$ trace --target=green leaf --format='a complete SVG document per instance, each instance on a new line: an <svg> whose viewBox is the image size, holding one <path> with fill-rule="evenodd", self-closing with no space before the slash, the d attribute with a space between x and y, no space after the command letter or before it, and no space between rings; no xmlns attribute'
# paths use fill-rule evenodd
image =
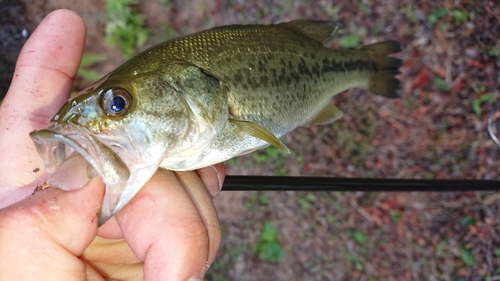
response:
<svg viewBox="0 0 500 281"><path fill-rule="evenodd" d="M113 46L118 44L126 58L130 57L134 52L136 47L142 46L147 39L149 33L147 31L144 27L145 23L145 19L144 15L135 11L139 1L137 0L106 0L106 13L107 21L105 27L106 41L108 45Z"/></svg>
<svg viewBox="0 0 500 281"><path fill-rule="evenodd" d="M486 102L494 100L493 99L493 97L490 92L486 94L482 95L475 99L472 104L473 111L475 112L478 117L480 117L482 114L481 105Z"/></svg>
<svg viewBox="0 0 500 281"><path fill-rule="evenodd" d="M259 258L262 260L272 262L280 262L282 261L284 256L283 249L279 243L275 242L268 242L266 243L261 243L258 250L259 254Z"/></svg>
<svg viewBox="0 0 500 281"><path fill-rule="evenodd" d="M496 46L492 46L491 48L486 50L486 54L491 57L499 57L500 55L500 48Z"/></svg>
<svg viewBox="0 0 500 281"><path fill-rule="evenodd" d="M103 55L93 54L85 53L82 57L80 64L81 67L86 67L91 66L94 64L104 61L106 57Z"/></svg>
<svg viewBox="0 0 500 281"><path fill-rule="evenodd" d="M277 240L278 233L276 228L274 227L270 221L266 221L264 224L264 226L261 235L261 241L266 242L276 242Z"/></svg>
<svg viewBox="0 0 500 281"><path fill-rule="evenodd" d="M90 54L86 53L82 57L78 71L78 75L88 80L96 80L102 77L102 74L101 74L90 69L88 68L95 64L104 61L106 57L103 55Z"/></svg>
<svg viewBox="0 0 500 281"><path fill-rule="evenodd" d="M439 77L436 77L435 79L435 83L438 90L443 91L449 91L450 89L450 88L449 84L444 81L445 80Z"/></svg>
<svg viewBox="0 0 500 281"><path fill-rule="evenodd" d="M428 22L431 23L436 23L439 18L444 17L447 13L448 12L447 10L443 8L439 8L431 13L428 17Z"/></svg>
<svg viewBox="0 0 500 281"><path fill-rule="evenodd" d="M400 221L402 217L401 212L397 211L393 211L395 212L392 215L392 220L395 224L396 223Z"/></svg>
<svg viewBox="0 0 500 281"><path fill-rule="evenodd" d="M473 217L467 216L462 219L461 224L464 227L468 227L470 225L474 225L476 224L476 220Z"/></svg>
<svg viewBox="0 0 500 281"><path fill-rule="evenodd" d="M336 15L337 15L340 10L340 7L338 6L333 6L326 11L328 16L328 17L332 17Z"/></svg>
<svg viewBox="0 0 500 281"><path fill-rule="evenodd" d="M473 266L476 264L474 255L472 253L469 249L465 248L465 246L461 243L459 246L459 248L460 256L463 262L468 266Z"/></svg>
<svg viewBox="0 0 500 281"><path fill-rule="evenodd" d="M359 244L364 245L362 244L366 244L367 240L368 240L366 235L360 232L355 232L353 237L355 241Z"/></svg>
<svg viewBox="0 0 500 281"><path fill-rule="evenodd" d="M331 224L335 223L336 219L335 215L329 214L327 217L327 218L328 223L332 223Z"/></svg>
<svg viewBox="0 0 500 281"><path fill-rule="evenodd" d="M261 195L263 196L260 196L260 203L265 204L269 203L270 201L270 197L265 195Z"/></svg>
<svg viewBox="0 0 500 281"><path fill-rule="evenodd" d="M317 198L313 193L308 193L306 196L306 200L308 200L310 202L314 202L318 199Z"/></svg>
<svg viewBox="0 0 500 281"><path fill-rule="evenodd" d="M453 18L453 19L460 23L466 22L468 20L469 16L468 12L467 11L457 10L453 10L452 12L451 10L451 14Z"/></svg>
<svg viewBox="0 0 500 281"><path fill-rule="evenodd" d="M278 237L278 233L276 228L275 228L270 221L265 221L264 226L261 233L261 239L257 249L258 254L259 258L265 261L275 262L279 262L283 260L283 250L281 245L277 241Z"/></svg>
<svg viewBox="0 0 500 281"><path fill-rule="evenodd" d="M339 44L341 47L346 48L355 48L359 47L361 41L361 37L356 35L349 35L351 36L346 36L340 39Z"/></svg>
<svg viewBox="0 0 500 281"><path fill-rule="evenodd" d="M500 247L496 249L494 251L495 256L500 256Z"/></svg>

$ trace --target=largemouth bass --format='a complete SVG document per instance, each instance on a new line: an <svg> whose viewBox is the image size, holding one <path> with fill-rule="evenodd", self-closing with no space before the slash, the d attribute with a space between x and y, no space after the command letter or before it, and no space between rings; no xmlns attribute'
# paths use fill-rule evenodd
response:
<svg viewBox="0 0 500 281"><path fill-rule="evenodd" d="M174 170L192 170L207 166L272 145L284 150L289 150L278 138L298 127L330 123L340 118L342 114L330 101L333 96L351 87L359 87L376 94L391 98L398 97L400 82L395 78L402 61L387 55L401 51L400 44L392 40L365 46L357 50L338 50L325 47L324 43L332 38L338 27L332 22L299 20L275 25L234 25L220 27L161 43L142 52L66 102L52 120L50 127L30 133L33 141L49 172L55 172L64 161L76 154L83 156L89 164L89 174L101 176L107 187L99 222L103 223L123 207L138 191L159 167Z"/></svg>

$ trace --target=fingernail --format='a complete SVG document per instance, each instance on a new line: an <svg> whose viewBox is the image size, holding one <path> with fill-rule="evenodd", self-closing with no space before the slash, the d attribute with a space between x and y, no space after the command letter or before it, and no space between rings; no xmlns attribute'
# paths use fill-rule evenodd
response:
<svg viewBox="0 0 500 281"><path fill-rule="evenodd" d="M198 277L192 276L194 277L189 278L188 281L203 281L203 279Z"/></svg>
<svg viewBox="0 0 500 281"><path fill-rule="evenodd" d="M214 198L220 193L222 186L223 183L221 179L219 171L214 166L211 166L198 170L199 173L203 182L207 188L208 191L212 198Z"/></svg>

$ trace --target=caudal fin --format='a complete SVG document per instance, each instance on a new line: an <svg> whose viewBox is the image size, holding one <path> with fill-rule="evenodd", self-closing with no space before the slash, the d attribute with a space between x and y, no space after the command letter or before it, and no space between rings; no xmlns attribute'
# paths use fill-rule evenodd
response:
<svg viewBox="0 0 500 281"><path fill-rule="evenodd" d="M402 60L394 57L389 57L390 54L401 52L401 44L396 41L385 41L361 47L361 50L365 50L369 53L371 58L374 63L375 71L370 79L368 86L368 90L375 94L384 96L390 98L398 98L401 94L401 82L394 76L400 73L399 68L402 64Z"/></svg>

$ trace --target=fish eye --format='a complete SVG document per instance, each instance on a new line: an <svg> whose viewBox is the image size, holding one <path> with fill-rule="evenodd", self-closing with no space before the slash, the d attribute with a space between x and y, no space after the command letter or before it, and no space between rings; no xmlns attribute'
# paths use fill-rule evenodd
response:
<svg viewBox="0 0 500 281"><path fill-rule="evenodd" d="M123 89L119 88L113 88L107 90L104 95L102 99L102 107L106 114L110 116L121 116L125 114L129 109L131 104L132 98L129 92Z"/></svg>

